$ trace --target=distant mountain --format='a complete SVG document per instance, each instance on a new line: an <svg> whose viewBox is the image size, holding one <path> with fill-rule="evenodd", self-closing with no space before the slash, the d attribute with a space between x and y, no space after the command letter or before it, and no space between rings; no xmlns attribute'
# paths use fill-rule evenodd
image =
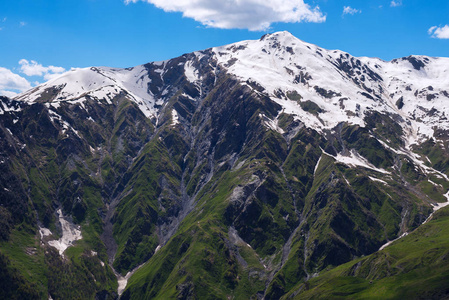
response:
<svg viewBox="0 0 449 300"><path fill-rule="evenodd" d="M301 41L286 31L265 35L258 41L247 41L188 54L170 60L124 69L95 67L70 71L12 99L0 97L0 255L2 291L7 298L100 299L166 299L278 299L282 297L329 297L370 295L368 280L386 278L393 282L398 274L414 274L414 297L442 297L445 293L443 280L433 282L431 286L419 277L418 264L395 273L385 266L401 257L384 255L390 247L377 251L386 243L409 233L407 246L413 248L412 238L432 235L425 225L436 229L445 217L444 212L421 227L435 209L445 206L449 199L449 119L449 58L411 56L387 62L373 58L357 58L339 50L329 51ZM429 260L440 259L442 254L429 243L420 244ZM363 267L363 272L352 269L340 274L334 268L345 263ZM344 294L328 294L345 279L349 277ZM438 268L449 271L449 265L443 259ZM373 254L377 263L361 258ZM355 286L364 280L360 290Z"/></svg>

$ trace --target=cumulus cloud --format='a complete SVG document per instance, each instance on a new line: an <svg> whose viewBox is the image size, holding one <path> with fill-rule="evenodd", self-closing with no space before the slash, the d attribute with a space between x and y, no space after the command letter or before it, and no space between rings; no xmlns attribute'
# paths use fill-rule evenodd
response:
<svg viewBox="0 0 449 300"><path fill-rule="evenodd" d="M11 97L16 95L17 93L25 91L31 88L31 84L24 78L19 75L14 73L10 69L0 67L0 95Z"/></svg>
<svg viewBox="0 0 449 300"><path fill-rule="evenodd" d="M33 87L32 86L38 85L41 83L38 81L34 81L32 85L27 78L21 76L6 68L0 67L0 94L5 96L12 97ZM19 62L19 71L27 76L35 76L42 77L46 80L52 79L58 76L66 70L63 67L49 66L46 67L33 60L29 61L25 59L21 59Z"/></svg>
<svg viewBox="0 0 449 300"><path fill-rule="evenodd" d="M27 23L22 21L19 23L20 27L23 27L27 25Z"/></svg>
<svg viewBox="0 0 449 300"><path fill-rule="evenodd" d="M241 29L248 29L252 31L260 31L267 30L272 23L279 22L287 23L310 22L323 22L327 19L318 6L312 7L304 2L304 0L193 0L124 0L126 4L142 1L150 3L167 12L182 12L184 17L191 18L209 27L228 29L236 28Z"/></svg>
<svg viewBox="0 0 449 300"><path fill-rule="evenodd" d="M65 72L65 69L61 67L51 66L45 67L42 65L33 60L29 61L25 59L21 59L19 62L21 72L28 76L38 76L42 77L43 76L45 80L49 80L59 75L64 72Z"/></svg>
<svg viewBox="0 0 449 300"><path fill-rule="evenodd" d="M6 90L0 90L0 96L5 96L11 98L16 97L14 96L18 95L18 93Z"/></svg>
<svg viewBox="0 0 449 300"><path fill-rule="evenodd" d="M432 38L445 39L449 39L449 25L446 25L442 27L435 26L431 27L428 31L428 34L431 35Z"/></svg>
<svg viewBox="0 0 449 300"><path fill-rule="evenodd" d="M392 0L390 4L391 7L398 7L402 5L402 0Z"/></svg>
<svg viewBox="0 0 449 300"><path fill-rule="evenodd" d="M344 6L343 11L343 15L347 15L348 14L353 15L357 13L361 13L361 10L353 8L349 6Z"/></svg>

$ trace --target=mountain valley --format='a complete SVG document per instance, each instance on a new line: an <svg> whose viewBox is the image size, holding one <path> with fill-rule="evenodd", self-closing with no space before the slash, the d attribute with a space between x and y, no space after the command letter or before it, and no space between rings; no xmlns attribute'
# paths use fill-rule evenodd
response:
<svg viewBox="0 0 449 300"><path fill-rule="evenodd" d="M0 97L0 283L5 299L249 299L367 298L399 299L407 294L409 298L436 299L447 297L448 260L449 210L444 206L449 203L449 58L410 56L386 62L376 58L354 57L340 50L326 50L300 40L286 32L278 32L253 40L186 54L176 58L125 69L102 67L75 69L15 97Z"/></svg>

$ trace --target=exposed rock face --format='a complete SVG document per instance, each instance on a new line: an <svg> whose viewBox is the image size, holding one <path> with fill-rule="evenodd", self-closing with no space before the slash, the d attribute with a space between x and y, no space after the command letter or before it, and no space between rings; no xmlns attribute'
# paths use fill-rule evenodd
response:
<svg viewBox="0 0 449 300"><path fill-rule="evenodd" d="M72 71L12 99L0 97L0 214L9 217L2 238L8 240L12 228L26 222L30 228L50 228L58 238L58 208L81 226L83 240L67 255L94 261L85 268L92 270L102 262L104 271L92 272L94 279L109 283L107 289L99 290L94 287L89 292L105 298L116 296L112 269L123 275L147 262L130 281L121 298L178 297L182 299L210 297L225 298L232 295L276 299L288 292L297 282L311 278L323 270L374 252L383 244L419 226L432 211L431 203L444 201L449 184L448 173L447 132L449 128L447 98L449 59L412 56L390 62L366 58L356 58L340 51L328 51L296 39L287 32L266 35L261 41L248 41L189 54L167 61L127 69L91 68ZM49 239L43 238L41 247L50 249ZM49 261L52 268L57 258L52 251ZM88 251L99 253L92 258Z"/></svg>

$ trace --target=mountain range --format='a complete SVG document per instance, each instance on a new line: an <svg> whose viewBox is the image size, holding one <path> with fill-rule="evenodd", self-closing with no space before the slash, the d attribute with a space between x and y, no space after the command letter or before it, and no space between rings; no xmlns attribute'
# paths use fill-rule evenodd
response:
<svg viewBox="0 0 449 300"><path fill-rule="evenodd" d="M449 105L449 58L410 56L387 62L377 58L355 57L340 50L327 50L302 41L285 31L262 36L260 40L246 41L182 55L173 59L125 69L98 67L75 69L13 98L0 97L0 290L6 299L286 299L330 298L437 299L448 297L449 255L449 210L444 208L449 202Z"/></svg>

